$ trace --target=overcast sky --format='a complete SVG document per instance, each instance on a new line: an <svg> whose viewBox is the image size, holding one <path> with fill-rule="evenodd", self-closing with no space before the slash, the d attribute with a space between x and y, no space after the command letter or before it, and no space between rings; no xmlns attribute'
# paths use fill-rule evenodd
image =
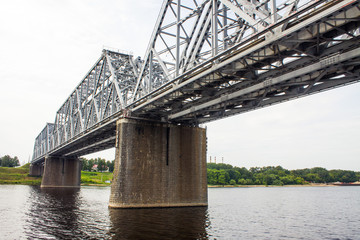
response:
<svg viewBox="0 0 360 240"><path fill-rule="evenodd" d="M8 1L0 0L0 107L1 111L0 124L0 156L7 155L18 156L21 162L27 162L32 155L34 141L47 122L54 122L56 112L100 56L104 46L133 52L135 56L143 57L161 5L161 0L149 0L138 2L127 0L15 0ZM330 169L341 169L360 170L359 158L360 154L360 84L354 84L349 86L232 117L207 124L208 144L208 156L232 165L248 167L280 165L288 169L309 168L318 166ZM103 153L90 155L114 159L114 149Z"/></svg>

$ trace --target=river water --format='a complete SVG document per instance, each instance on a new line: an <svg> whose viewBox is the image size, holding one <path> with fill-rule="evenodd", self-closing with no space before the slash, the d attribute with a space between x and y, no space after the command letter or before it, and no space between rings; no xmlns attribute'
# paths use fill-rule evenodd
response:
<svg viewBox="0 0 360 240"><path fill-rule="evenodd" d="M208 189L209 207L153 209L111 209L107 207L110 191L110 187L82 187L78 190L42 189L33 186L11 185L0 185L0 239L360 239L360 187L269 187L247 188L212 188Z"/></svg>

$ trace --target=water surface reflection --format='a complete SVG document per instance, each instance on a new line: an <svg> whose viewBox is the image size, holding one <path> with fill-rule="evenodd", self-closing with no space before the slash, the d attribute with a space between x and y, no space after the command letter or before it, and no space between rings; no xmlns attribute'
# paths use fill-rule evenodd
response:
<svg viewBox="0 0 360 240"><path fill-rule="evenodd" d="M31 193L29 196L29 202L31 203L27 212L27 223L25 230L26 235L31 238L43 239L52 238L70 238L79 231L78 208L79 204L78 203L80 188L47 188L31 187Z"/></svg>
<svg viewBox="0 0 360 240"><path fill-rule="evenodd" d="M64 188L47 188L31 187L28 197L29 208L26 212L26 223L24 227L24 231L27 238L32 239L130 239L208 239L207 229L209 225L207 207L179 208L161 208L139 209L108 209L107 204L109 189L103 188L84 188L80 189Z"/></svg>
<svg viewBox="0 0 360 240"><path fill-rule="evenodd" d="M192 207L190 208L161 208L139 209L109 209L110 218L112 226L110 231L113 238L116 239L207 239L208 235L206 230L209 225L207 211L207 207Z"/></svg>
<svg viewBox="0 0 360 240"><path fill-rule="evenodd" d="M292 188L283 187L265 188L216 188L209 189L209 207L155 209L109 209L108 204L110 192L110 187L98 187L90 186L79 189L42 189L35 187L16 185L0 185L0 239L207 239L355 239L359 239L360 213L360 187L314 187Z"/></svg>

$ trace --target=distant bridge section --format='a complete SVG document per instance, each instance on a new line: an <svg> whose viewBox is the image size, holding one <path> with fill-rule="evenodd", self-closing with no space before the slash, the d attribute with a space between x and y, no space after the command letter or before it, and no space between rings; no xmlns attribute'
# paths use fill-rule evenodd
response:
<svg viewBox="0 0 360 240"><path fill-rule="evenodd" d="M35 140L35 145L33 153L33 159L36 159L38 155L39 156L42 156L46 154L46 153L50 151L51 137L53 135L54 129L54 124L50 123L47 123L45 127L37 137Z"/></svg>
<svg viewBox="0 0 360 240"><path fill-rule="evenodd" d="M360 81L360 9L358 0L290 0L286 1L264 0L249 1L243 0L164 0L144 58L134 59L131 55L105 49L99 59L57 112L54 124L48 124L36 139L32 163L43 161L46 156L75 157L116 146L116 121L123 116L138 119L149 119L161 122L192 126L226 117L353 83Z"/></svg>
<svg viewBox="0 0 360 240"><path fill-rule="evenodd" d="M56 113L55 124L48 124L36 139L34 149L33 160L40 160L44 158L45 154L51 153L56 156L78 156L113 147L115 143L115 121L119 115L123 114L127 105L129 97L133 93L137 78L140 62L133 59L131 55L104 49L102 55L80 83Z"/></svg>

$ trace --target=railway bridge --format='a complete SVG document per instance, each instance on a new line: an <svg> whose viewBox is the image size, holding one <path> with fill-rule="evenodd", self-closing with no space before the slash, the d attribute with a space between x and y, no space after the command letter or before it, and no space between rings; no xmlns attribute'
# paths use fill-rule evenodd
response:
<svg viewBox="0 0 360 240"><path fill-rule="evenodd" d="M131 55L104 48L101 55L56 113L55 122L47 124L36 138L31 166L31 175L43 175L41 187L78 187L80 183L80 156L110 148L116 147L114 179L112 184L109 206L117 208L148 207L207 206L206 151L206 131L200 124L212 121L353 83L360 81L360 5L358 0L164 0L144 58L135 58Z"/></svg>

